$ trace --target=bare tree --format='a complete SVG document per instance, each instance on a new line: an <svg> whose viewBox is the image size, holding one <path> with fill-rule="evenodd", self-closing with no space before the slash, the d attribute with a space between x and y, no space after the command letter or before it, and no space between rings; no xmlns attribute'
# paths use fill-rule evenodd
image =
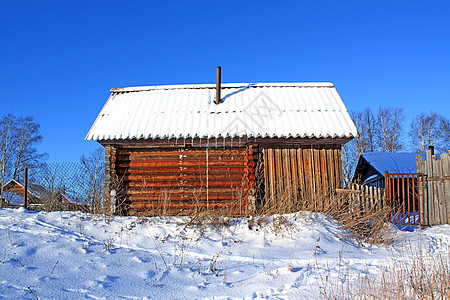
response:
<svg viewBox="0 0 450 300"><path fill-rule="evenodd" d="M379 129L379 125L378 121L375 117L370 108L367 108L362 111L357 111L352 113L352 118L358 131L359 136L355 138L356 148L358 155L367 152L373 152L377 150L377 137Z"/></svg>
<svg viewBox="0 0 450 300"><path fill-rule="evenodd" d="M442 115L435 113L421 113L412 120L411 127L409 134L416 151L424 152L428 146L434 146L438 152L443 152L450 149L450 122L448 118Z"/></svg>
<svg viewBox="0 0 450 300"><path fill-rule="evenodd" d="M15 136L16 144L14 158L13 174L13 178L17 178L20 172L21 172L27 167L36 167L41 164L46 155L46 154L39 154L34 146L42 141L42 137L39 133L40 125L34 121L34 116L18 117L17 119L15 129Z"/></svg>
<svg viewBox="0 0 450 300"><path fill-rule="evenodd" d="M11 161L11 158L14 152L14 133L13 135L14 130L15 118L13 115L9 114L0 120L0 142L1 160L0 164L1 170L1 174L0 203L0 207L3 208L3 188L7 174L7 171Z"/></svg>
<svg viewBox="0 0 450 300"><path fill-rule="evenodd" d="M358 132L358 136L354 138L355 139L351 141L355 144L356 151L359 155L365 152L366 152L366 141L365 134L366 132L363 125L363 113L359 111L356 111L351 113L352 119L356 127Z"/></svg>
<svg viewBox="0 0 450 300"><path fill-rule="evenodd" d="M23 171L25 167L35 167L39 165L47 155L45 154L39 154L34 146L42 140L42 137L39 133L39 125L32 116L21 117L17 117L11 114L9 114L1 119L0 120L0 147L1 159L0 163L1 171L1 185L0 198L3 199L3 186L6 179L16 179L21 171Z"/></svg>
<svg viewBox="0 0 450 300"><path fill-rule="evenodd" d="M351 112L352 118L358 131L358 136L346 144L342 148L342 156L343 170L344 184L348 183L352 180L352 176L357 164L360 155L367 152L373 152L378 150L377 138L379 130L379 124L377 119L372 112L370 108L365 108L364 110Z"/></svg>
<svg viewBox="0 0 450 300"><path fill-rule="evenodd" d="M378 140L380 147L383 152L397 152L403 150L403 144L401 139L402 129L402 124L404 120L403 110L399 108L380 108L378 112L378 123L379 125Z"/></svg>
<svg viewBox="0 0 450 300"><path fill-rule="evenodd" d="M366 133L367 139L366 137L367 150L368 152L372 152L376 151L377 146L376 137L379 130L379 123L370 109L371 108L366 108L363 112L363 122Z"/></svg>
<svg viewBox="0 0 450 300"><path fill-rule="evenodd" d="M359 154L356 149L357 147L356 142L357 144L356 139L353 140L347 143L342 146L342 166L344 185L347 185L352 180L352 176L356 167L359 158Z"/></svg>
<svg viewBox="0 0 450 300"><path fill-rule="evenodd" d="M351 177L356 167L359 158L363 153L379 151L388 152L394 152L402 150L401 136L404 117L401 109L397 108L380 108L376 117L370 108L366 108L361 111L356 111L351 114L358 131L358 137L348 143L342 147L342 155L344 178L344 182L351 182Z"/></svg>
<svg viewBox="0 0 450 300"><path fill-rule="evenodd" d="M82 174L80 182L84 191L86 200L91 205L91 212L98 213L103 211L103 202L104 180L105 169L104 164L104 152L103 148L99 148L90 153L87 157L83 154L81 158L80 158L82 166Z"/></svg>

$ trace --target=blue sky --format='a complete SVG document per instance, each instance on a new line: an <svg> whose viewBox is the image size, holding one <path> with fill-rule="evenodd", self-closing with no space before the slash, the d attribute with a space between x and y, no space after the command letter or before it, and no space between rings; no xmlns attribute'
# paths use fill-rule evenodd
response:
<svg viewBox="0 0 450 300"><path fill-rule="evenodd" d="M333 82L349 110L359 110L369 106L373 108L394 106L403 108L406 115L405 130L407 130L412 117L421 112L437 111L450 118L450 90L447 86L450 81L450 1L307 1L36 1L3 0L0 9L0 79L2 116L10 112L19 115L33 114L41 125L41 132L44 139L38 150L49 153L49 161L77 161L81 155L97 148L97 143L83 140L108 96L110 87L189 83L215 83L215 66L222 65L222 78L224 82L265 82L328 81Z"/></svg>

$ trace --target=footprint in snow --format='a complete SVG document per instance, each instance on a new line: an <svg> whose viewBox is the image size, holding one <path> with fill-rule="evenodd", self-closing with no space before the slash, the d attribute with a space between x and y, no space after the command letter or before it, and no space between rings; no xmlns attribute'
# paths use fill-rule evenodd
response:
<svg viewBox="0 0 450 300"><path fill-rule="evenodd" d="M293 284L299 286L301 282L302 283L305 279L305 274L303 273L302 272L298 278L297 276L296 283Z"/></svg>
<svg viewBox="0 0 450 300"><path fill-rule="evenodd" d="M114 282L118 280L121 277L105 275L103 276L102 276L97 279L95 284L99 287L102 288L108 288L112 286Z"/></svg>
<svg viewBox="0 0 450 300"><path fill-rule="evenodd" d="M117 276L113 276L107 275L105 276L103 276L101 277L103 281L106 281L114 283L115 282L119 279L121 278Z"/></svg>
<svg viewBox="0 0 450 300"><path fill-rule="evenodd" d="M29 248L26 252L26 256L31 256L35 254L37 250L36 248Z"/></svg>
<svg viewBox="0 0 450 300"><path fill-rule="evenodd" d="M149 271L146 276L148 279L149 279L153 278L156 274L157 273L153 271Z"/></svg>
<svg viewBox="0 0 450 300"><path fill-rule="evenodd" d="M294 272L298 272L302 270L304 268L300 267L292 267L291 265L290 270L290 271L296 273Z"/></svg>
<svg viewBox="0 0 450 300"><path fill-rule="evenodd" d="M208 282L203 282L197 285L198 290L199 289L206 289L207 286L211 284Z"/></svg>

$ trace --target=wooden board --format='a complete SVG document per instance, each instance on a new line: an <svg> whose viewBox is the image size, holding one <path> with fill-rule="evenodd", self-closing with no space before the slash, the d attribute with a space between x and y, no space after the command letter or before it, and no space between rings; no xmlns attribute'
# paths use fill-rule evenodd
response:
<svg viewBox="0 0 450 300"><path fill-rule="evenodd" d="M330 189L340 185L339 172L338 171L341 161L340 154L340 150L334 147L314 148L285 148L280 146L276 148L264 148L263 151L265 182L266 203L276 200L271 205L275 208L280 208L280 205L293 206L293 207L303 199L307 201L311 201L319 194L324 201ZM322 206L326 203L320 203Z"/></svg>

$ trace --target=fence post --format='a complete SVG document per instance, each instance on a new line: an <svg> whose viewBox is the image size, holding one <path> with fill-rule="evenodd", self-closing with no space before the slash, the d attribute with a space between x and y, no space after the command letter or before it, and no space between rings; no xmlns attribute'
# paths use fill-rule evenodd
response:
<svg viewBox="0 0 450 300"><path fill-rule="evenodd" d="M419 201L418 205L419 213L419 222L422 228L429 225L428 222L428 216L427 195L428 197L427 188L427 184L425 180L426 169L425 162L422 161L422 157L420 154L416 156L416 164L418 176L417 175L418 185L418 195Z"/></svg>
<svg viewBox="0 0 450 300"><path fill-rule="evenodd" d="M447 219L446 220L447 224L450 224L450 149L448 153L442 153L441 156L441 160L443 169L443 173L442 173L444 180L444 188L445 192L444 197L445 207Z"/></svg>
<svg viewBox="0 0 450 300"><path fill-rule="evenodd" d="M24 192L23 207L26 209L28 209L28 168L25 168L24 173Z"/></svg>
<svg viewBox="0 0 450 300"><path fill-rule="evenodd" d="M421 225L431 225L450 224L450 184L449 180L450 164L449 153L442 153L440 159L438 160L436 155L433 155L432 150L426 150L426 161L423 161L419 155L416 158L416 162L419 175L419 187L420 209L423 209L421 214Z"/></svg>
<svg viewBox="0 0 450 300"><path fill-rule="evenodd" d="M436 182L436 204L437 214L438 224L445 224L447 220L447 216L445 200L445 195L443 175L443 163L442 159L438 161L436 156L433 156L434 173Z"/></svg>
<svg viewBox="0 0 450 300"><path fill-rule="evenodd" d="M390 200L390 180L388 171L386 169L385 174L385 198L388 206L390 206L391 205Z"/></svg>
<svg viewBox="0 0 450 300"><path fill-rule="evenodd" d="M436 225L436 219L435 215L436 211L434 205L434 195L435 185L433 181L431 181L427 180L426 185L427 183L427 203L424 205L427 205L428 219L428 225ZM434 176L432 159L432 155L433 155L431 150L426 150L426 166L425 168L427 177L429 177L433 178Z"/></svg>

